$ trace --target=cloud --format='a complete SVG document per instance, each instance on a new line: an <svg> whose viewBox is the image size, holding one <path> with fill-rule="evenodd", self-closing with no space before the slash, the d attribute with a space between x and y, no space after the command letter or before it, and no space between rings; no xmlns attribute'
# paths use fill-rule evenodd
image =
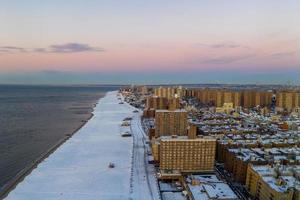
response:
<svg viewBox="0 0 300 200"><path fill-rule="evenodd" d="M36 48L32 49L33 52L42 53L46 53L47 51L47 49L45 48Z"/></svg>
<svg viewBox="0 0 300 200"><path fill-rule="evenodd" d="M242 48L249 48L249 47L237 44L231 43L224 43L208 44L200 43L196 43L196 46L211 48L217 49L221 49L221 48L223 49L228 48L226 49Z"/></svg>
<svg viewBox="0 0 300 200"><path fill-rule="evenodd" d="M0 53L25 53L29 52L34 53L70 53L89 52L102 52L106 50L100 47L94 47L87 44L77 43L66 43L64 44L54 44L44 48L45 47L37 48L26 48L14 46L0 46Z"/></svg>
<svg viewBox="0 0 300 200"><path fill-rule="evenodd" d="M203 63L208 64L228 64L236 62L247 59L255 56L252 54L249 55L235 56L225 56L219 57L208 59L203 61Z"/></svg>
<svg viewBox="0 0 300 200"><path fill-rule="evenodd" d="M298 51L290 51L286 52L282 52L276 53L271 54L271 56L276 58L287 57L295 55L297 52Z"/></svg>
<svg viewBox="0 0 300 200"><path fill-rule="evenodd" d="M5 53L11 53L22 52L26 52L28 51L24 48L15 46L0 46L0 52Z"/></svg>
<svg viewBox="0 0 300 200"><path fill-rule="evenodd" d="M67 44L57 45L51 45L49 50L48 51L56 53L67 53L84 52L95 52L106 51L102 48L89 46L88 44L72 43L65 43Z"/></svg>

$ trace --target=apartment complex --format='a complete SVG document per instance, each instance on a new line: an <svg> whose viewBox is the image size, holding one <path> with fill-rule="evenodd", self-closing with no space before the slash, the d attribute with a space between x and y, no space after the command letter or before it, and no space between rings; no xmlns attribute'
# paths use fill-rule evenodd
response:
<svg viewBox="0 0 300 200"><path fill-rule="evenodd" d="M271 166L266 165L264 166L258 166L250 165L248 169L247 174L246 186L250 193L253 198L260 200L299 200L299 181L295 176L299 175L299 166L290 167L286 167L281 165Z"/></svg>
<svg viewBox="0 0 300 200"><path fill-rule="evenodd" d="M146 109L168 109L168 99L165 97L149 96L151 97L147 97L146 102Z"/></svg>
<svg viewBox="0 0 300 200"><path fill-rule="evenodd" d="M181 107L180 103L180 99L175 97L173 98L172 98L168 100L168 109L170 110L174 110L182 108Z"/></svg>
<svg viewBox="0 0 300 200"><path fill-rule="evenodd" d="M141 85L143 86L136 86L135 88L137 92L143 95L145 95L149 93L149 88L147 86Z"/></svg>
<svg viewBox="0 0 300 200"><path fill-rule="evenodd" d="M246 108L250 108L259 105L263 107L265 106L269 106L272 104L273 92L267 92L250 90L246 90L241 92L241 97L242 95L241 101L241 105Z"/></svg>
<svg viewBox="0 0 300 200"><path fill-rule="evenodd" d="M184 90L181 86L179 87L159 87L154 89L154 95L160 97L172 98L175 97L182 97L184 94L185 88Z"/></svg>
<svg viewBox="0 0 300 200"><path fill-rule="evenodd" d="M205 104L215 106L220 108L227 103L232 103L234 108L240 107L246 108L250 108L258 106L264 107L272 105L276 106L279 109L277 110L284 109L291 111L300 107L300 91L279 91L275 92L269 91L245 90L241 90L215 89L184 89L181 87L159 87L154 89L154 96L161 97L169 99L176 97L184 97L182 96L196 97L201 102Z"/></svg>
<svg viewBox="0 0 300 200"><path fill-rule="evenodd" d="M300 92L293 92L289 91L285 92L283 91L276 94L276 105L277 107L287 109L289 111L290 111L294 108L299 108L300 106Z"/></svg>
<svg viewBox="0 0 300 200"><path fill-rule="evenodd" d="M189 96L197 97L202 103L212 105L219 107L223 106L224 103L233 103L233 108L240 106L247 108L251 108L259 105L263 107L265 106L269 106L276 102L276 106L279 108L286 109L290 111L294 108L300 107L300 91L279 91L275 93L267 91L245 90L241 91L237 91L214 89L191 89L186 91L184 95Z"/></svg>
<svg viewBox="0 0 300 200"><path fill-rule="evenodd" d="M248 108L254 107L258 105L262 106L266 106L270 105L272 101L272 97L273 93L271 92L264 92L251 90L239 91L224 90L214 89L199 89L195 90L186 92L187 97L188 96L193 96L198 98L202 103L207 104L213 105L217 107L221 107L226 103L233 103L233 108L241 106Z"/></svg>
<svg viewBox="0 0 300 200"><path fill-rule="evenodd" d="M234 195L228 195L221 192L226 186L214 181L206 180L206 175L214 171L219 178L225 179L237 193L239 199L246 199L277 200L300 200L300 139L300 133L299 129L300 125L299 110L299 96L296 91L289 92L279 91L270 92L257 90L245 88L241 90L236 86L236 90L220 89L194 89L184 90L184 98L168 98L169 94L176 94L176 90L166 89L161 91L157 90L157 94L167 97L153 97L165 99L164 103L147 103L154 110L153 118L144 118L143 122L151 142L149 148L152 152L148 154L149 162L157 167L157 176L160 181L173 183L181 182L190 199L234 199ZM197 175L204 176L197 180ZM180 106L187 110L179 110ZM291 114L285 111L292 110ZM160 104L164 106L155 106Z"/></svg>
<svg viewBox="0 0 300 200"><path fill-rule="evenodd" d="M181 172L205 172L209 171L210 172L214 170L214 162L216 147L216 139L201 139L203 138L190 139L186 136L182 136L174 137L168 136L170 137L161 137L159 147L159 161L161 170L178 170Z"/></svg>
<svg viewBox="0 0 300 200"><path fill-rule="evenodd" d="M155 137L166 136L176 135L180 136L188 134L187 133L187 112L184 110L156 110L155 115Z"/></svg>
<svg viewBox="0 0 300 200"><path fill-rule="evenodd" d="M299 132L291 132L289 133L279 133L275 135L271 135L267 134L263 135L259 134L237 134L230 137L225 137L217 141L217 156L216 158L219 163L224 163L224 167L227 171L231 173L233 178L238 182L245 184L246 178L247 170L250 164L257 165L261 165L272 164L275 162L283 163L286 165L299 165L300 163L299 158L300 154L299 141Z"/></svg>
<svg viewBox="0 0 300 200"><path fill-rule="evenodd" d="M180 99L178 98L169 98L163 97L151 96L146 98L146 103L145 108L143 113L143 117L148 118L154 118L155 116L155 111L158 110L170 110L172 111L177 110L181 108Z"/></svg>

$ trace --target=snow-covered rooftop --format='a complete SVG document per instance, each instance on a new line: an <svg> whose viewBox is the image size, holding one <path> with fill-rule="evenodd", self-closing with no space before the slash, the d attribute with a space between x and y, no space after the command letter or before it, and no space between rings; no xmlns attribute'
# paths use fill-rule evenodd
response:
<svg viewBox="0 0 300 200"><path fill-rule="evenodd" d="M180 192L163 192L162 195L162 200L187 200L187 198Z"/></svg>
<svg viewBox="0 0 300 200"><path fill-rule="evenodd" d="M262 177L263 181L267 183L269 187L270 187L275 190L282 193L287 191L288 189L293 187L295 182L296 181L294 177L290 176L282 176L280 177L284 183L285 184L278 184L278 180L272 176L266 176Z"/></svg>
<svg viewBox="0 0 300 200"><path fill-rule="evenodd" d="M160 181L159 183L160 191L165 192L180 192L182 191L182 187L180 190L174 183L170 183L162 182Z"/></svg>
<svg viewBox="0 0 300 200"><path fill-rule="evenodd" d="M228 199L232 200L235 199L237 200L238 198L236 195L229 186L225 183L221 181L214 175L195 175L191 177L193 178L191 179L195 179L200 182L199 183L194 185L190 183L188 183L189 190L190 190L194 199L199 199L203 200L216 199L224 200Z"/></svg>

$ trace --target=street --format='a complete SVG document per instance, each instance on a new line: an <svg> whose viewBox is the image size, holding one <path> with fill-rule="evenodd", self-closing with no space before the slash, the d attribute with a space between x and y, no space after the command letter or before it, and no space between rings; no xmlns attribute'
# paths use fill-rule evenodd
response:
<svg viewBox="0 0 300 200"><path fill-rule="evenodd" d="M146 136L141 126L141 121L139 112L138 114L134 114L133 118L131 121L131 130L133 137L132 169L131 173L131 199L159 200L160 196L154 171L148 163L147 160L146 143L145 145Z"/></svg>

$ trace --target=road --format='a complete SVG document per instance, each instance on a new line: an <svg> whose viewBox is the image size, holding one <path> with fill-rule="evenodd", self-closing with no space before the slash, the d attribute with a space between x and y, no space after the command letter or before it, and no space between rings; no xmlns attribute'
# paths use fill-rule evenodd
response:
<svg viewBox="0 0 300 200"><path fill-rule="evenodd" d="M141 124L140 113L135 113L131 121L131 130L133 137L132 169L131 173L131 192L130 190L131 195L130 199L139 200L137 199L154 200L159 200L160 196L157 184L157 180L155 176L155 172L154 167L148 164L147 158L146 145L146 141L147 137L142 128Z"/></svg>
<svg viewBox="0 0 300 200"><path fill-rule="evenodd" d="M237 195L241 200L248 200L250 199L249 194L246 190L241 184L234 182L234 181L232 177L229 173L225 171L222 165L216 165L216 167L215 169L218 174L224 179L225 179L227 183L231 188Z"/></svg>

